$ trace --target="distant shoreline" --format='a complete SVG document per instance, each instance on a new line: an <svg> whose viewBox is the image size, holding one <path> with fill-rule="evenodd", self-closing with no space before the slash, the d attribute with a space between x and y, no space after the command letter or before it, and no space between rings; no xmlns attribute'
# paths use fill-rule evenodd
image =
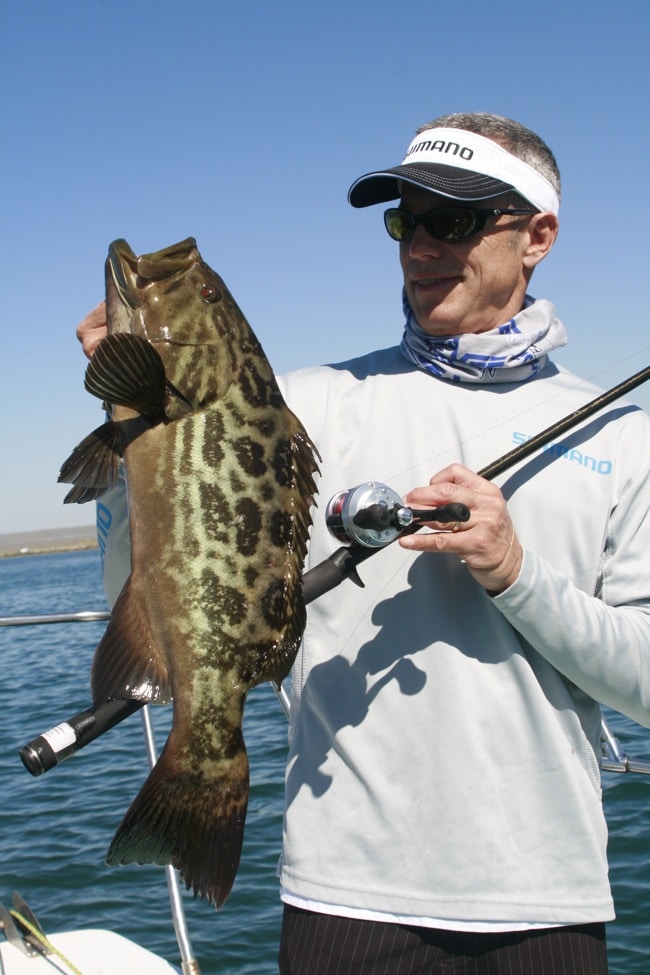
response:
<svg viewBox="0 0 650 975"><path fill-rule="evenodd" d="M87 526L64 528L5 534L0 534L0 558L7 558L28 555L49 554L54 553L97 549L98 545L95 525Z"/></svg>

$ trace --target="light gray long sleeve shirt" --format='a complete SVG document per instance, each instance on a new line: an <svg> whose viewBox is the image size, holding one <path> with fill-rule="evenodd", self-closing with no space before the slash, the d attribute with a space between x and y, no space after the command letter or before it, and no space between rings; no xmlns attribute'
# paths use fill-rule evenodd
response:
<svg viewBox="0 0 650 975"><path fill-rule="evenodd" d="M281 881L286 898L354 915L383 914L483 924L563 924L606 920L612 917L599 772L600 701L650 727L650 421L644 412L620 401L498 479L526 554L518 581L495 599L487 596L455 555L407 552L394 544L360 567L365 589L347 582L310 605L304 645L293 671L291 729ZM369 480L384 481L403 495L454 460L476 471L597 395L599 391L549 362L537 377L521 384L471 385L441 381L414 368L393 348L339 365L298 371L285 378L282 390L320 450L323 461L308 567L316 565L338 546L323 524L326 501L339 491Z"/></svg>

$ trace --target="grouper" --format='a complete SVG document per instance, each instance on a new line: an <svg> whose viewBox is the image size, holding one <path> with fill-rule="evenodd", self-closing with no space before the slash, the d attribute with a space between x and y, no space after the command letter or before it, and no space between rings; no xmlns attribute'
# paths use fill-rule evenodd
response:
<svg viewBox="0 0 650 975"><path fill-rule="evenodd" d="M318 455L304 427L286 405L258 340L220 277L202 260L193 237L176 245L138 257L123 239L111 244L106 264L107 330L86 371L85 388L107 404L111 418L80 443L62 467L59 480L74 485L65 501L82 502L98 498L124 474L128 494L131 570L92 662L91 688L94 704L122 698L162 704L173 699L173 723L161 756L127 812L110 845L106 863L172 863L188 887L220 908L230 892L240 859L249 788L249 766L241 727L247 691L264 680L283 681L292 666L306 621L300 577L307 547Z"/></svg>

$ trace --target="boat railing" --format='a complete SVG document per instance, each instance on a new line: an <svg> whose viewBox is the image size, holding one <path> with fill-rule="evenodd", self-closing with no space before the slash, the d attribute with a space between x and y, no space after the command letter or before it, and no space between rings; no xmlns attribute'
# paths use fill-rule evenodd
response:
<svg viewBox="0 0 650 975"><path fill-rule="evenodd" d="M180 954L183 975L201 975L199 963L194 953L185 916L177 873L171 865L166 865L165 870L173 926ZM111 615L109 611L81 611L83 612L27 616L0 617L0 626L20 626L41 624L107 621ZM141 716L148 762L151 769L157 760L157 752L152 722L148 707L145 705L141 707Z"/></svg>

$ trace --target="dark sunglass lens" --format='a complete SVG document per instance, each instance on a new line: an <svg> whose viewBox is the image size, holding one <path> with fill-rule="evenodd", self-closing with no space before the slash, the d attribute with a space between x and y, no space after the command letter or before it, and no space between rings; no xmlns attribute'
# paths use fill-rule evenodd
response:
<svg viewBox="0 0 650 975"><path fill-rule="evenodd" d="M485 221L480 219L480 214L469 208L442 208L429 212L424 219L424 224L428 232L434 237L441 240L459 240L468 238L478 232L482 227Z"/></svg>
<svg viewBox="0 0 650 975"><path fill-rule="evenodd" d="M407 240L411 237L414 227L414 222L411 214L407 211L396 208L391 208L385 212L384 217L385 225L389 234L394 240L401 241Z"/></svg>

